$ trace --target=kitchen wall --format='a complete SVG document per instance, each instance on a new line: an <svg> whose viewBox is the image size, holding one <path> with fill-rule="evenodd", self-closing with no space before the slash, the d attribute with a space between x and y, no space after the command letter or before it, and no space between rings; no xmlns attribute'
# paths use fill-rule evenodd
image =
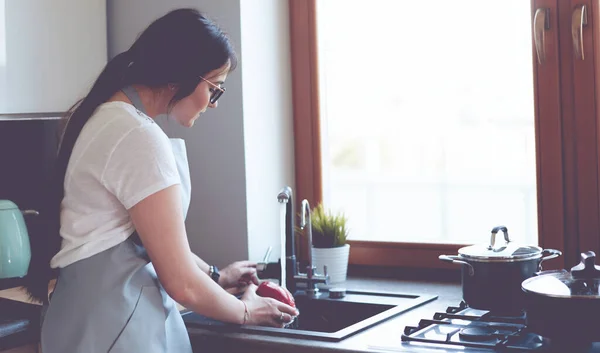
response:
<svg viewBox="0 0 600 353"><path fill-rule="evenodd" d="M272 260L279 258L279 205L276 201L276 196L284 185L294 186L293 180L294 170L292 103L288 0L266 0L254 1L240 0L241 10L242 70L246 171L249 253L252 259L261 258L269 245L274 246Z"/></svg>
<svg viewBox="0 0 600 353"><path fill-rule="evenodd" d="M275 196L284 185L294 185L290 58L289 53L289 27L287 1L279 0L244 1L240 0L175 0L171 1L153 0L107 0L108 30L108 51L111 58L128 48L142 30L154 19L177 7L196 7L220 24L231 37L241 61L237 70L230 74L225 85L228 90L219 101L219 109L211 109L190 129L180 128L173 120L160 123L171 137L181 137L186 140L192 180L192 200L186 223L192 250L208 262L221 266L242 259L260 260L269 245L273 246L272 260L279 258L279 207Z"/></svg>
<svg viewBox="0 0 600 353"><path fill-rule="evenodd" d="M107 57L106 33L107 29L105 0L54 0L50 1L28 0L0 0L0 114L16 113L53 112L62 112L67 110L76 102L77 98L85 94L106 63Z"/></svg>

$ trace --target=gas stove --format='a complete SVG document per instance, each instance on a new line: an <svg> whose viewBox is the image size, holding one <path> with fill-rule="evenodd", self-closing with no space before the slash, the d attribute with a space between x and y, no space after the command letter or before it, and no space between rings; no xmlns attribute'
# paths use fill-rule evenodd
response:
<svg viewBox="0 0 600 353"><path fill-rule="evenodd" d="M448 352L527 352L552 353L556 352L567 353L593 353L600 352L600 343L586 344L576 346L571 342L560 344L529 331L526 324L526 316L525 312L507 313L498 313L470 308L462 301L458 307L448 307L446 312L438 312L434 314L432 319L422 319L417 326L406 326L402 338L404 347L418 348L441 349Z"/></svg>

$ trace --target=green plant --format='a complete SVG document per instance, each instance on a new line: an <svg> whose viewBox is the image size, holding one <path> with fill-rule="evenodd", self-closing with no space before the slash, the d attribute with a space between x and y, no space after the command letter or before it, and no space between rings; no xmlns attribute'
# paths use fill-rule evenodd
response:
<svg viewBox="0 0 600 353"><path fill-rule="evenodd" d="M322 204L318 204L313 210L311 214L312 228L312 243L315 248L327 248L340 247L345 245L349 234L347 225L348 219L342 212L335 214L330 210L326 210Z"/></svg>

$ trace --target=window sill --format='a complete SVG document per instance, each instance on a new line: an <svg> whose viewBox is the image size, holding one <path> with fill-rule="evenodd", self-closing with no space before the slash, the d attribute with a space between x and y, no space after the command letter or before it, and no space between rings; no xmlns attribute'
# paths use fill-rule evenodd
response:
<svg viewBox="0 0 600 353"><path fill-rule="evenodd" d="M350 247L350 256L349 263L353 265L383 266L388 267L396 267L456 270L457 266L443 262L438 259L439 255L453 255L457 254L459 248L463 247L466 245L454 244L410 243L383 242L365 241L349 241Z"/></svg>

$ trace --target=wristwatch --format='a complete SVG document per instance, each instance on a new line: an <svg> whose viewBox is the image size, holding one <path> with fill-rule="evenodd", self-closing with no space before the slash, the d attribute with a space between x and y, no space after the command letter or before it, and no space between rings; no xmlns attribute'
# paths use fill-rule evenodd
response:
<svg viewBox="0 0 600 353"><path fill-rule="evenodd" d="M209 271L208 273L211 278L217 283L218 283L220 275L219 271L217 267L213 265L210 265L209 267Z"/></svg>

